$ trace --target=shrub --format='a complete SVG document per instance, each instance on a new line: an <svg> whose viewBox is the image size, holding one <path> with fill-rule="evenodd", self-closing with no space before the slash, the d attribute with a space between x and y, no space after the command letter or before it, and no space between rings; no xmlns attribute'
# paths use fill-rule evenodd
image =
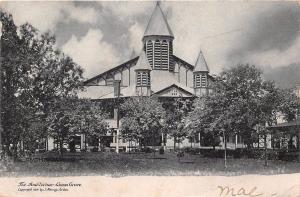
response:
<svg viewBox="0 0 300 197"><path fill-rule="evenodd" d="M96 146L97 147L93 147L91 150L91 152L98 152L98 147Z"/></svg>
<svg viewBox="0 0 300 197"><path fill-rule="evenodd" d="M152 148L148 147L143 147L142 149L141 147L141 152L148 153L150 153L154 151Z"/></svg>
<svg viewBox="0 0 300 197"><path fill-rule="evenodd" d="M281 150L279 151L278 152L278 159L284 161L293 161L298 160L299 156L300 155L296 152L289 152L286 150Z"/></svg>
<svg viewBox="0 0 300 197"><path fill-rule="evenodd" d="M177 154L177 157L180 158L184 156L184 152L183 151L179 151Z"/></svg>

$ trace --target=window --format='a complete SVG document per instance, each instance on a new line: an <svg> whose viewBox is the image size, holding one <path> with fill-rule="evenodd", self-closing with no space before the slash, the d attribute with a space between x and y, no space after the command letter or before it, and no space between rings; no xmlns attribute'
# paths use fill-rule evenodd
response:
<svg viewBox="0 0 300 197"><path fill-rule="evenodd" d="M146 52L149 63L153 68L153 44L151 40L150 39L147 43Z"/></svg>
<svg viewBox="0 0 300 197"><path fill-rule="evenodd" d="M172 41L170 41L169 44L169 69L170 71L174 71L174 67L173 54L173 48Z"/></svg>
<svg viewBox="0 0 300 197"><path fill-rule="evenodd" d="M137 72L137 79L136 86L150 86L150 73L146 71L142 71L144 72Z"/></svg>
<svg viewBox="0 0 300 197"><path fill-rule="evenodd" d="M161 45L161 69L166 70L168 69L168 45L167 41L164 40Z"/></svg>
<svg viewBox="0 0 300 197"><path fill-rule="evenodd" d="M141 82L142 81L141 77L142 79L141 72L137 72L137 81L136 85L139 86L141 86Z"/></svg>
<svg viewBox="0 0 300 197"><path fill-rule="evenodd" d="M156 40L154 46L154 69L161 69L161 44L159 40Z"/></svg>
<svg viewBox="0 0 300 197"><path fill-rule="evenodd" d="M178 90L177 89L173 89L171 93L172 96L177 96L178 94Z"/></svg>
<svg viewBox="0 0 300 197"><path fill-rule="evenodd" d="M195 88L200 87L200 74L194 74L194 86Z"/></svg>
<svg viewBox="0 0 300 197"><path fill-rule="evenodd" d="M194 74L194 86L195 88L202 87L206 87L207 85L207 77L206 73L196 73L198 74Z"/></svg>
<svg viewBox="0 0 300 197"><path fill-rule="evenodd" d="M202 87L206 87L207 83L207 75L204 73L202 73L201 76L201 85Z"/></svg>

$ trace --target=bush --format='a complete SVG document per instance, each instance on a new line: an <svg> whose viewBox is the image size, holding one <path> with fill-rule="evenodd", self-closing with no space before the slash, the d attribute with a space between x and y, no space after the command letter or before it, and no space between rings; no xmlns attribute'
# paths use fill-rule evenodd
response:
<svg viewBox="0 0 300 197"><path fill-rule="evenodd" d="M148 153L152 153L154 150L152 148L148 147L143 147L142 149L141 147L141 152Z"/></svg>
<svg viewBox="0 0 300 197"><path fill-rule="evenodd" d="M183 151L179 151L177 154L177 157L180 158L184 156L184 152Z"/></svg>
<svg viewBox="0 0 300 197"><path fill-rule="evenodd" d="M241 158L243 154L243 150L240 148L238 148L234 150L233 153L233 158Z"/></svg>
<svg viewBox="0 0 300 197"><path fill-rule="evenodd" d="M98 147L96 146L97 147L93 147L91 150L91 152L98 152Z"/></svg>
<svg viewBox="0 0 300 197"><path fill-rule="evenodd" d="M293 161L298 160L299 156L299 153L297 152L289 152L286 150L281 150L279 151L278 152L278 159L284 161Z"/></svg>

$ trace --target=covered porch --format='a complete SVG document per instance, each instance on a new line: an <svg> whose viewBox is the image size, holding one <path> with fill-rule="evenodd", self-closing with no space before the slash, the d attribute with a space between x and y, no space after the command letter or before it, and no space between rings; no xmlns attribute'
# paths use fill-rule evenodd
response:
<svg viewBox="0 0 300 197"><path fill-rule="evenodd" d="M268 128L271 132L272 136L272 148L277 149L285 149L291 151L298 150L299 152L300 148L300 119L295 119L297 120L282 123L272 126Z"/></svg>

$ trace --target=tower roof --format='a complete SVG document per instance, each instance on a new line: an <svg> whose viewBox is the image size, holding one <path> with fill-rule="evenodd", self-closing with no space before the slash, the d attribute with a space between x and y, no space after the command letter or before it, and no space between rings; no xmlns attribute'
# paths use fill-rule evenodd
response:
<svg viewBox="0 0 300 197"><path fill-rule="evenodd" d="M160 7L159 2L158 3L157 1L156 6L152 14L147 27L145 31L144 36L160 35L174 37L169 25L164 14L163 13Z"/></svg>
<svg viewBox="0 0 300 197"><path fill-rule="evenodd" d="M209 69L206 62L202 52L201 49L197 59L194 69L194 72L200 71L203 72L209 72Z"/></svg>
<svg viewBox="0 0 300 197"><path fill-rule="evenodd" d="M151 70L151 67L149 62L144 51L142 51L136 64L136 66L135 70L143 70L141 69L145 70L148 69L146 70Z"/></svg>

